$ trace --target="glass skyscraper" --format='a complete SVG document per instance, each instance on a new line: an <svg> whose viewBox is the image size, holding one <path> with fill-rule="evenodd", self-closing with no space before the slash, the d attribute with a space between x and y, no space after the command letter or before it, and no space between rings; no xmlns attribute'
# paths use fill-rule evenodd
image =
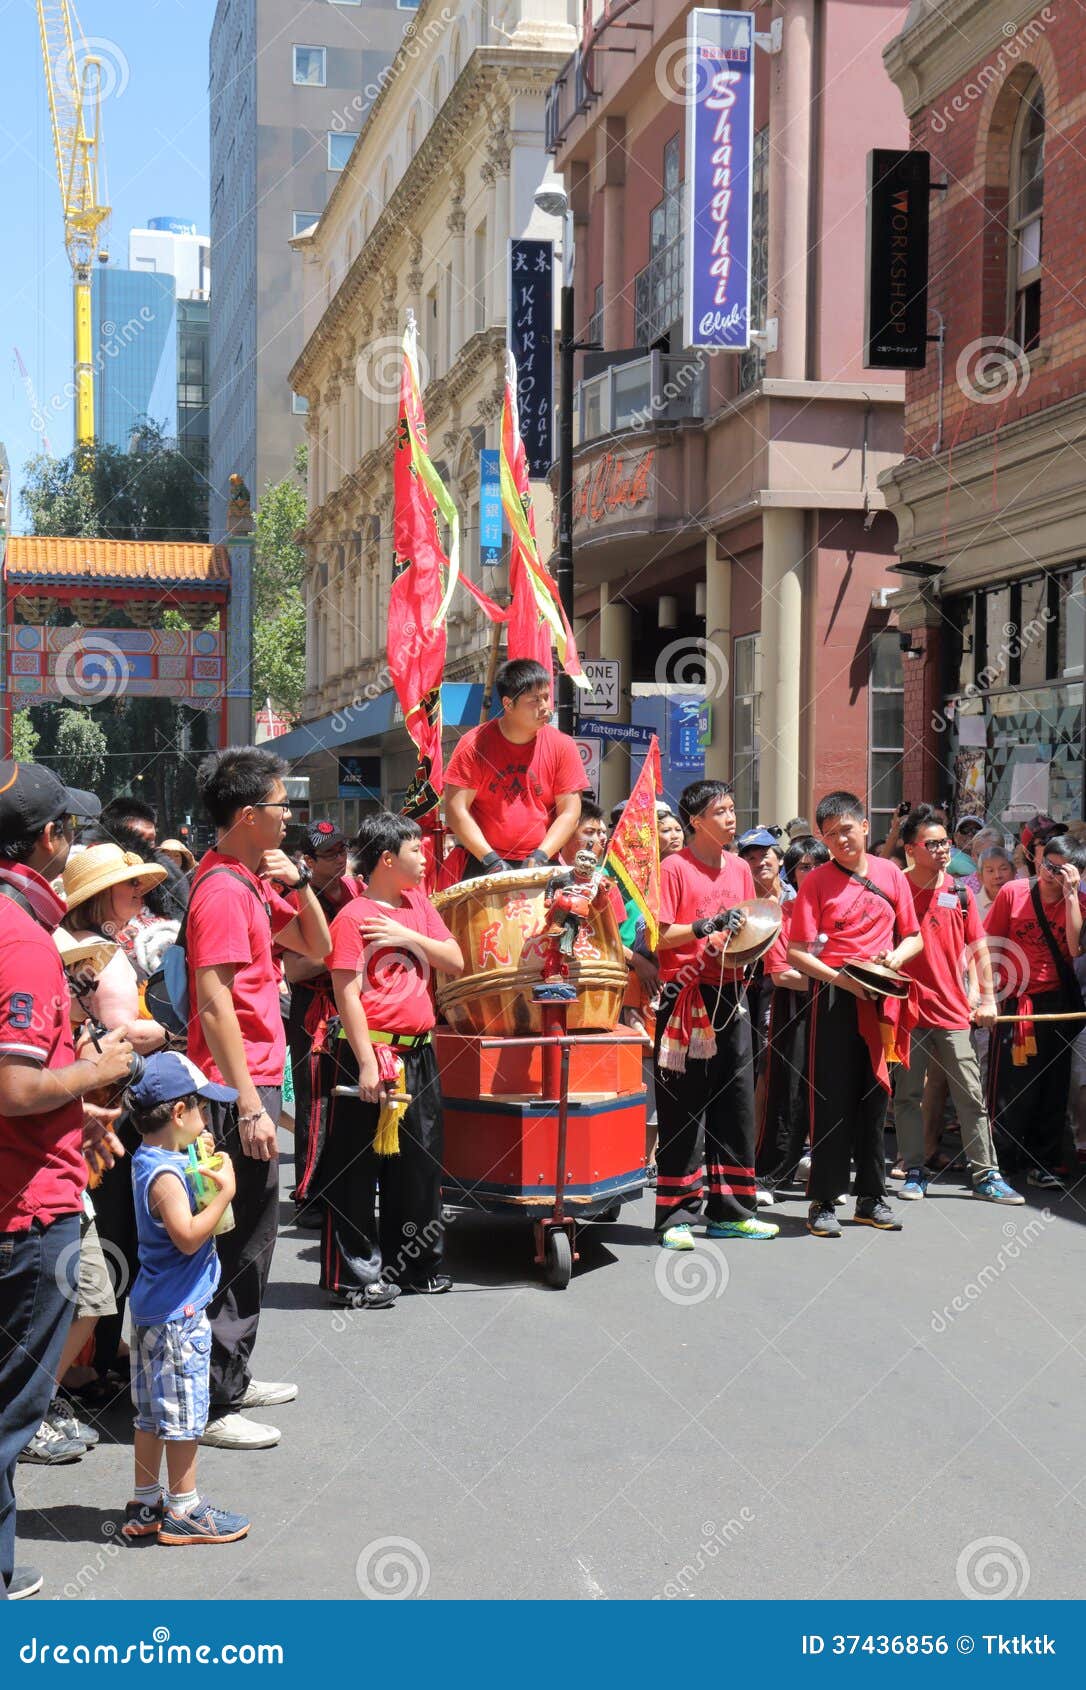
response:
<svg viewBox="0 0 1086 1690"><path fill-rule="evenodd" d="M126 451L135 430L147 420L155 424L172 441L178 435L178 355L177 306L172 275L99 266L92 275L92 317L95 352L95 434L99 441Z"/></svg>

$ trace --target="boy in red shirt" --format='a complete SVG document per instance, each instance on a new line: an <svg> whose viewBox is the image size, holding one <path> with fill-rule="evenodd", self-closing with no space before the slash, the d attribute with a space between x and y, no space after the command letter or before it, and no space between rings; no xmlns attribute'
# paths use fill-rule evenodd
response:
<svg viewBox="0 0 1086 1690"><path fill-rule="evenodd" d="M1042 848L1035 852L1036 878L1013 880L999 890L985 920L989 944L1000 973L1004 1012L1032 1016L1082 1010L1084 1004L1072 964L1083 947L1083 916L1086 905L1080 884L1086 853L1068 834L1045 835ZM1058 1191L1062 1186L1055 1169L1060 1165L1069 1087L1072 1045L1083 1023L1030 1021L999 1027L992 1041L989 1074L989 1106L997 1120L1009 1166L1026 1169L1029 1185Z"/></svg>
<svg viewBox="0 0 1086 1690"><path fill-rule="evenodd" d="M387 1307L403 1291L433 1295L450 1290L452 1281L443 1268L440 1192L443 1150L441 1092L432 1036L436 1019L430 988L432 973L459 976L464 965L460 948L424 894L425 858L420 827L409 818L385 812L365 819L355 842L359 874L367 881L365 893L351 900L333 920L329 968L344 1033L358 1066L358 1099L336 1094L325 1155L325 1209L320 1284L338 1300L356 1308ZM388 1046L404 1063L403 1085L412 1100L399 1123L399 1154L378 1157L373 1147L382 1099L388 1088L380 1076L376 1046ZM378 1187L381 1213L375 1217Z"/></svg>
<svg viewBox="0 0 1086 1690"><path fill-rule="evenodd" d="M923 949L911 893L903 872L892 861L867 855L868 820L860 799L840 790L827 795L818 805L816 823L832 860L808 873L793 904L788 963L813 981L808 1040L808 1090L811 1144L808 1231L819 1238L839 1238L842 1234L834 1212L837 1195L849 1187L852 1161L856 1169L854 1222L885 1230L901 1230L886 1202L884 1128L889 1087L875 1002L865 988L840 970L850 960L880 961L899 970Z"/></svg>
<svg viewBox="0 0 1086 1690"><path fill-rule="evenodd" d="M210 1391L212 1411L201 1443L225 1448L264 1448L279 1443L279 1429L248 1420L241 1410L290 1402L297 1394L296 1384L253 1380L249 1368L278 1229L278 1125L286 1048L279 993L280 971L272 943L319 961L331 943L324 915L304 872L280 848L290 816L280 759L263 749L241 746L210 755L201 765L196 780L204 806L217 831L217 842L197 866L186 919L185 944L190 1010L188 1056L212 1081L235 1089L238 1103L210 1105L215 1144L229 1156L236 1172L235 1227L217 1241L223 1276L208 1313L212 1331ZM274 889L275 883L293 895L291 902Z"/></svg>
<svg viewBox="0 0 1086 1690"><path fill-rule="evenodd" d="M924 1136L922 1100L929 1063L933 1063L949 1085L972 1174L974 1197L1002 1204L1019 1204L1025 1201L999 1174L976 1055L970 1036L970 1025L993 1029L996 1013L990 959L972 890L956 887L946 868L952 846L945 827L930 804L914 808L903 824L901 836L910 864L907 874L925 948L905 966L915 983L918 1023L911 1035L910 1065L899 1072L895 1088L895 1125L899 1157L907 1172L900 1194L905 1199L923 1199L931 1176L923 1164ZM963 962L975 976L979 990L977 1008L972 1007L965 987Z"/></svg>
<svg viewBox="0 0 1086 1690"><path fill-rule="evenodd" d="M442 867L442 885L531 863L544 865L557 857L578 826L582 790L586 785L581 758L574 741L551 726L551 682L544 667L533 660L519 659L503 663L494 681L504 714L469 731L458 742L445 772L445 807L447 821L459 844Z"/></svg>
<svg viewBox="0 0 1086 1690"><path fill-rule="evenodd" d="M735 906L755 896L750 868L727 849L736 835L736 818L731 786L718 780L692 782L681 795L678 811L691 843L662 863L659 954L662 989L657 1024L655 1083L658 1123L656 1231L664 1248L694 1249L690 1221L700 1213L707 1164L708 1194L705 1210L708 1236L769 1240L780 1228L757 1220L753 1163L755 1150L754 1083L751 1032L742 971L728 968L721 958L729 934L740 930L745 916ZM698 1151L699 1127L704 1115L705 1162Z"/></svg>

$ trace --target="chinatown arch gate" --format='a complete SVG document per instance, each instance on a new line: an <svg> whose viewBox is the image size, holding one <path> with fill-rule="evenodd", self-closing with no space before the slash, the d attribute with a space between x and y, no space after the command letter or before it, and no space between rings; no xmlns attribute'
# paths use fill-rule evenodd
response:
<svg viewBox="0 0 1086 1690"><path fill-rule="evenodd" d="M251 571L248 537L232 536L229 544L124 541L59 537L9 536L2 568L3 660L0 672L1 756L11 757L14 712L43 702L91 705L123 696L171 699L210 714L208 743L222 745L251 742ZM184 629L162 627L166 610L179 612ZM73 616L71 625L56 626L56 613L61 607ZM131 626L117 626L120 611Z"/></svg>

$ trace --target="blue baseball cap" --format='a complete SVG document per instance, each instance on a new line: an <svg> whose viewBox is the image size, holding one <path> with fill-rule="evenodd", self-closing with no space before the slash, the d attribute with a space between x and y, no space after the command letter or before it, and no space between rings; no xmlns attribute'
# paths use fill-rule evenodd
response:
<svg viewBox="0 0 1086 1690"><path fill-rule="evenodd" d="M736 850L741 854L748 849L761 849L768 848L779 849L779 839L763 827L757 827L747 831L737 840Z"/></svg>
<svg viewBox="0 0 1086 1690"><path fill-rule="evenodd" d="M142 1111L195 1094L208 1101L226 1103L236 1102L239 1093L233 1088L211 1082L189 1058L176 1052L161 1052L147 1057L144 1073L138 1082L129 1088L128 1099L133 1108Z"/></svg>

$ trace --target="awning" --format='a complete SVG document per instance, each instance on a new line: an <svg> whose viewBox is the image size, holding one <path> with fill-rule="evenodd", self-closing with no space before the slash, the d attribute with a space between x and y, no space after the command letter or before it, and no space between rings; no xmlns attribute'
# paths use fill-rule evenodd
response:
<svg viewBox="0 0 1086 1690"><path fill-rule="evenodd" d="M325 717L297 727L287 734L264 742L265 747L292 763L319 751L339 752L403 727L402 711L393 691L389 690L373 698L360 699ZM445 726L466 727L477 724L484 691L482 683L448 683L442 686L442 711Z"/></svg>

